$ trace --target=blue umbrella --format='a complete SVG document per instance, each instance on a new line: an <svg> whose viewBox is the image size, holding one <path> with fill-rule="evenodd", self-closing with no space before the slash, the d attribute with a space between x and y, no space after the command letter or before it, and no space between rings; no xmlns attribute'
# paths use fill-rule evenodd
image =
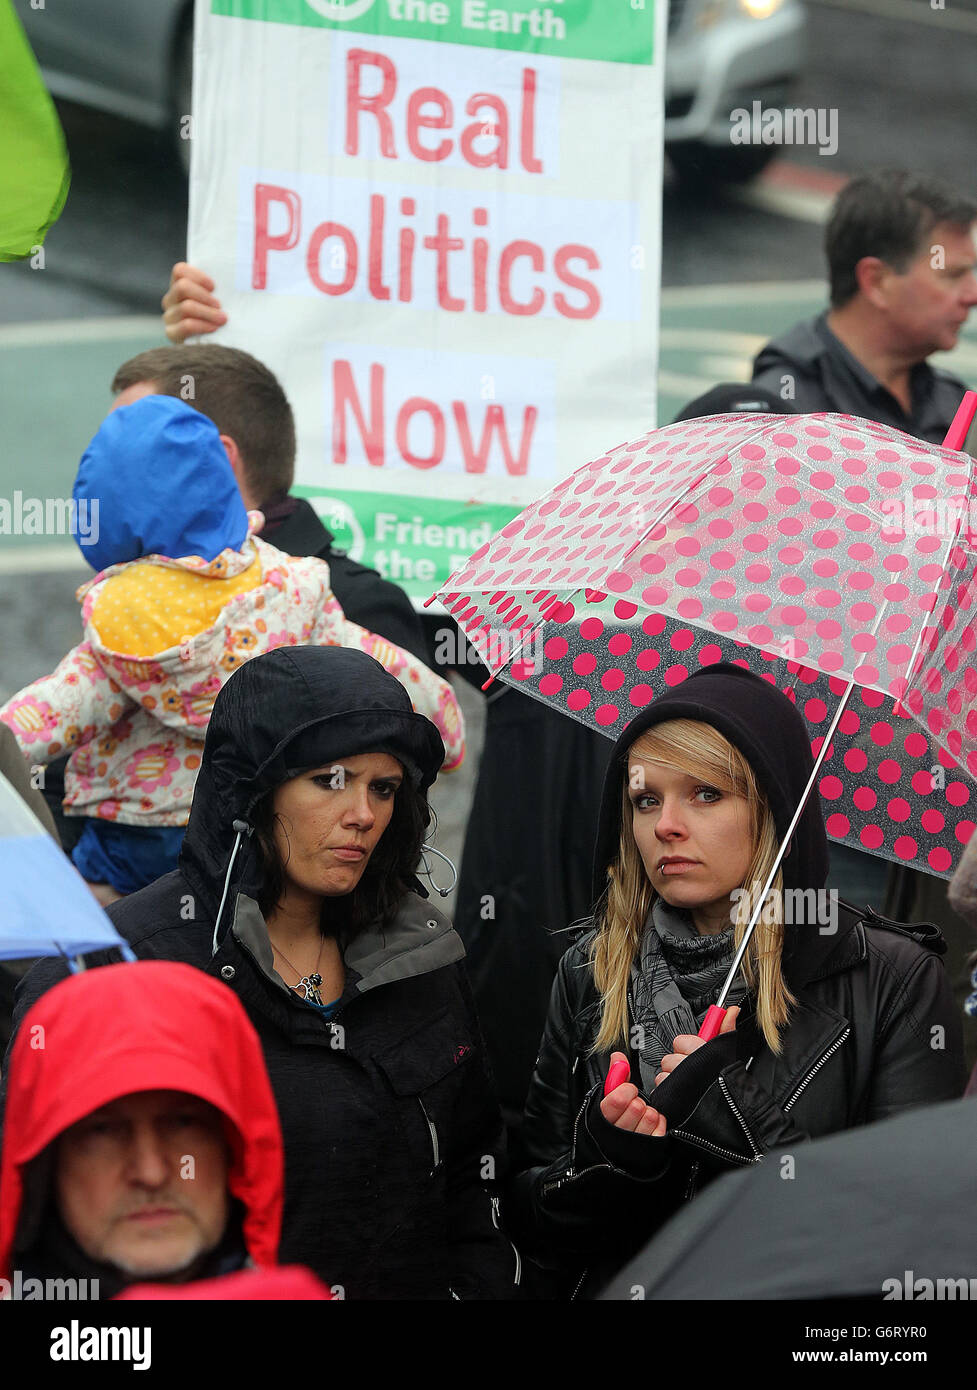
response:
<svg viewBox="0 0 977 1390"><path fill-rule="evenodd" d="M0 776L0 960L59 955L66 957L74 970L73 959L85 953L116 947L127 961L136 957L99 906L80 875L5 777Z"/></svg>

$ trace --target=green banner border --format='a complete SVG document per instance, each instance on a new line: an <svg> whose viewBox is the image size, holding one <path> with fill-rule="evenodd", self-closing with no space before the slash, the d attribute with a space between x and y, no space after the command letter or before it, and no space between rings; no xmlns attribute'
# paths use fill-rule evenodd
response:
<svg viewBox="0 0 977 1390"><path fill-rule="evenodd" d="M336 488L325 485L295 485L291 494L311 500L324 497L333 498L352 512L364 535L364 548L358 560L397 584L413 599L425 600L445 584L452 570L523 510L519 506ZM354 539L353 530L336 516L322 515L323 524L333 533L338 548L349 550ZM446 537L437 544L423 534L425 528L439 528ZM455 544L461 531L480 533L469 543Z"/></svg>
<svg viewBox="0 0 977 1390"><path fill-rule="evenodd" d="M223 17L368 34L380 38L404 38L513 51L538 56L650 66L654 61L655 13L659 0L642 0L637 9L633 0L375 0L366 12L348 20L330 19L313 7L312 0L211 0L211 13ZM400 10L423 4L427 20L393 18L388 7L395 4ZM488 29L491 16L497 24L503 15L509 15L508 23L518 23L520 33ZM465 16L485 19L485 28L463 23ZM566 37L551 37L538 31L542 25L553 35L562 27ZM521 33L523 21L532 25L536 32ZM352 6L366 0L345 0ZM440 22L433 22L430 15L438 15Z"/></svg>

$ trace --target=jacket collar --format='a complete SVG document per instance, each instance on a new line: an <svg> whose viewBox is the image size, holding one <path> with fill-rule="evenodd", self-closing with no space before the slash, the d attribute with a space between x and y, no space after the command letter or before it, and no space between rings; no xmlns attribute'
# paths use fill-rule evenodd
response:
<svg viewBox="0 0 977 1390"><path fill-rule="evenodd" d="M427 974L464 959L465 949L449 919L435 907L416 894L410 892L404 899L392 923L387 927L372 926L358 933L343 948L343 957L350 983L358 995L383 985ZM255 900L240 892L236 899L231 935L252 959L260 972L269 983L292 1001L296 996L276 970L266 923ZM223 959L224 953L220 950L214 960Z"/></svg>
<svg viewBox="0 0 977 1390"><path fill-rule="evenodd" d="M845 972L866 959L867 955L867 945L862 922L859 920L839 929L839 935L826 954L822 955L814 964L803 983L812 984L836 974Z"/></svg>
<svg viewBox="0 0 977 1390"><path fill-rule="evenodd" d="M783 957L784 978L789 988L795 992L816 981L849 968L863 958L866 950L864 934L859 930L863 911L839 899L837 903L837 914L834 931L824 931L819 919L802 926L796 926L787 937Z"/></svg>
<svg viewBox="0 0 977 1390"><path fill-rule="evenodd" d="M349 944L344 953L345 964L360 976L356 989L360 994L393 981L424 975L464 959L465 949L449 919L429 902L411 892L405 898L392 924L384 930L372 927L358 934Z"/></svg>
<svg viewBox="0 0 977 1390"><path fill-rule="evenodd" d="M931 923L910 925L892 920L877 913L869 906L863 910L839 900L838 933L833 937L824 937L825 947L808 955L808 968L802 978L788 981L793 987L813 983L852 968L867 959L868 949L865 926L873 927L896 933L939 955L946 954L947 945L938 927Z"/></svg>

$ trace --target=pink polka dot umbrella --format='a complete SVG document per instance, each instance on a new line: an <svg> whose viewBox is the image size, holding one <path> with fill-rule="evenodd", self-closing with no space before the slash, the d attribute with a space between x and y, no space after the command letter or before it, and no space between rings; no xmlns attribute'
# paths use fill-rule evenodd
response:
<svg viewBox="0 0 977 1390"><path fill-rule="evenodd" d="M494 673L539 699L616 739L636 712L699 667L723 660L737 661L783 689L808 723L816 766L735 956L727 981L699 1034L711 1038L720 1029L724 1002L804 804L818 786L831 839L946 877L973 831L977 789L977 643L974 461L967 454L930 445L890 428L844 414L802 416L724 415L682 421L621 445L565 478L478 549L438 594ZM947 438L958 448L976 412L977 394L968 392Z"/></svg>
<svg viewBox="0 0 977 1390"><path fill-rule="evenodd" d="M780 686L795 703L809 725L828 834L832 840L948 878L977 820L977 625L975 621L974 462L966 455L922 442L890 428L841 414L798 416L717 416L674 424L622 445L563 479L472 555L437 595L475 644L492 671L531 695L616 739L636 712L700 666L734 660Z"/></svg>

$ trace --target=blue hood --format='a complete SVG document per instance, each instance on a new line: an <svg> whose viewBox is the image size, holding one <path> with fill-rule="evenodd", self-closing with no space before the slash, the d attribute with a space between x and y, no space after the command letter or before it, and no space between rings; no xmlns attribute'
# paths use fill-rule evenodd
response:
<svg viewBox="0 0 977 1390"><path fill-rule="evenodd" d="M75 537L85 559L96 571L154 553L173 558L199 556L210 562L226 548L242 549L248 533L247 513L216 424L184 402L168 396L150 395L108 414L82 457L73 490L76 503L98 504L91 512L93 540L86 543L77 533Z"/></svg>

